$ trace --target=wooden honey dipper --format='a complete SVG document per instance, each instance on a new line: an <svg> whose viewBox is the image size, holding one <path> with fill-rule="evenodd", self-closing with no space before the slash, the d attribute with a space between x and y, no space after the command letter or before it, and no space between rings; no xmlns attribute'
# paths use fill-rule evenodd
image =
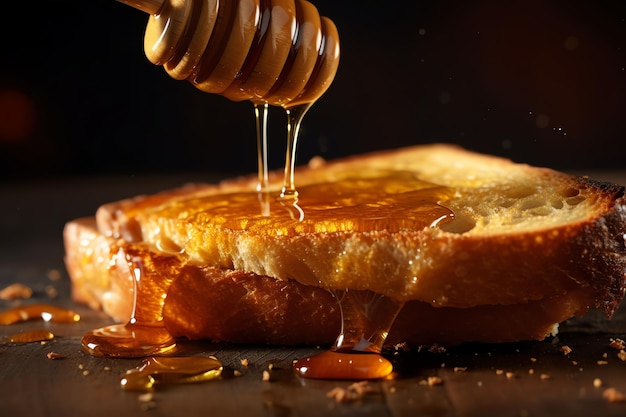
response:
<svg viewBox="0 0 626 417"><path fill-rule="evenodd" d="M144 47L147 58L156 65L162 65L172 78L180 80L186 79L202 91L221 95L235 101L249 100L253 103L257 122L257 139L259 150L259 190L267 189L267 118L268 106L281 106L288 113L288 141L284 184L281 196L295 195L294 176L295 147L301 120L308 109L329 87L336 73L339 60L339 40L336 27L330 19L320 16L314 5L304 0L117 0L150 14L144 40Z"/></svg>

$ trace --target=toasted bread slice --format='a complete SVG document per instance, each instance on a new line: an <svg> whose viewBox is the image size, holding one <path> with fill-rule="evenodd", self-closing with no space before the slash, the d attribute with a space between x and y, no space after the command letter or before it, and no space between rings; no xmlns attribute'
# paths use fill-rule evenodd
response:
<svg viewBox="0 0 626 417"><path fill-rule="evenodd" d="M465 341L504 341L542 339L554 331L556 324L575 315L582 315L592 306L600 307L610 316L624 296L626 276L626 205L623 187L478 154L448 145L427 145L357 156L331 162L316 161L296 171L304 220L282 215L255 215L234 223L214 209L216 199L231 202L256 187L256 178L240 178L213 185L197 185L109 204L99 208L96 218L71 221L65 228L66 260L75 299L102 309L122 321L128 318L132 304L132 282L126 265L109 266L119 252L139 258L146 267L143 275L168 274L172 280L163 312L167 327L173 335L248 343L331 343L340 325L337 304L327 289L369 290L406 303L391 331L389 341L409 341L413 343L459 343ZM357 191L390 176L395 179L373 193L380 202L371 212L358 207L348 213L387 213L392 220L368 222L375 217L328 215L320 218L307 212L307 194L321 185L349 181ZM436 195L438 204L453 211L454 220L425 225L407 220L402 216L419 196L412 187L425 187ZM280 186L276 172L271 192Z"/></svg>

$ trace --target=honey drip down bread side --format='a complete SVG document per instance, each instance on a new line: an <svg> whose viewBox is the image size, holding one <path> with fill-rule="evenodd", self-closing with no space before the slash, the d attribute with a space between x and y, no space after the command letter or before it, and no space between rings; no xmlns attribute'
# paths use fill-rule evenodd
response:
<svg viewBox="0 0 626 417"><path fill-rule="evenodd" d="M405 303L389 332L387 343L407 342L413 344L540 340L555 332L557 324L597 306L611 316L624 295L626 272L626 203L623 186L595 181L475 153L452 146L435 144L385 151L328 162L317 161L298 170L304 221L291 219L289 208L272 205L273 215L233 225L227 217L212 214L207 202L245 194L255 189L256 177L237 178L217 184L194 184L152 195L138 197L103 205L95 216L68 222L64 232L67 269L72 280L73 299L104 311L121 322L128 320L133 306L132 279L126 263L117 261L121 255L141 260L143 279L166 275L172 280L163 309L165 327L176 337L245 343L295 344L333 344L342 324L337 302L329 290L368 290ZM338 202L332 199L329 213L338 207L349 208L334 214L315 213L307 207L307 196L334 184L350 184L353 194ZM431 224L421 224L407 196L419 191L443 210L440 214L427 209L429 219L450 210L455 217ZM280 173L271 173L270 192L280 186ZM353 202L365 198L367 203L351 209Z"/></svg>

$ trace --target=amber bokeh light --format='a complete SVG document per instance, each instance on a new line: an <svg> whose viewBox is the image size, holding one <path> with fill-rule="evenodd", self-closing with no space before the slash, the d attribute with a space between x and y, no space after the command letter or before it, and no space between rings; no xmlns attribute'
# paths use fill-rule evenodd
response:
<svg viewBox="0 0 626 417"><path fill-rule="evenodd" d="M23 92L16 89L7 89L5 90L0 90L0 141L11 142L19 142L27 139L32 133L35 128L36 120L35 102Z"/></svg>

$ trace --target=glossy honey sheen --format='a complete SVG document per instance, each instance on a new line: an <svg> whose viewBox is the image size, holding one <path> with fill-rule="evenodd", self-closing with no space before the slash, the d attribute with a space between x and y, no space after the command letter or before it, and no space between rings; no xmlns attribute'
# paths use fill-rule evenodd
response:
<svg viewBox="0 0 626 417"><path fill-rule="evenodd" d="M158 385L182 383L201 382L218 379L221 377L223 367L220 361L213 357L151 357L144 360L141 365L134 369L129 370L122 378L120 382L122 389L129 391L153 391Z"/></svg>
<svg viewBox="0 0 626 417"><path fill-rule="evenodd" d="M293 365L296 374L306 378L319 379L350 380L357 380L380 379L387 377L392 373L393 369L391 362L379 354L367 352L341 352L333 350L328 350L312 356L296 360Z"/></svg>
<svg viewBox="0 0 626 417"><path fill-rule="evenodd" d="M53 339L55 335L51 332L43 329L33 329L35 330L30 330L16 333L8 337L8 341L11 343L27 343L48 341Z"/></svg>
<svg viewBox="0 0 626 417"><path fill-rule="evenodd" d="M24 321L36 319L41 319L48 322L71 323L80 321L80 315L72 310L48 304L30 304L32 305L19 306L6 310L0 313L0 325L8 325Z"/></svg>
<svg viewBox="0 0 626 417"><path fill-rule="evenodd" d="M298 187L298 198L282 199L278 193L258 193L254 191L204 196L171 204L149 213L152 217L170 219L193 225L194 229L212 228L245 231L259 235L276 236L290 236L303 233L366 232L381 230L396 232L403 229L418 230L451 220L453 216L452 211L438 203L450 195L451 189L419 180L414 174L402 171L382 171L371 173L370 177L360 177L354 172L337 173L338 180Z"/></svg>

